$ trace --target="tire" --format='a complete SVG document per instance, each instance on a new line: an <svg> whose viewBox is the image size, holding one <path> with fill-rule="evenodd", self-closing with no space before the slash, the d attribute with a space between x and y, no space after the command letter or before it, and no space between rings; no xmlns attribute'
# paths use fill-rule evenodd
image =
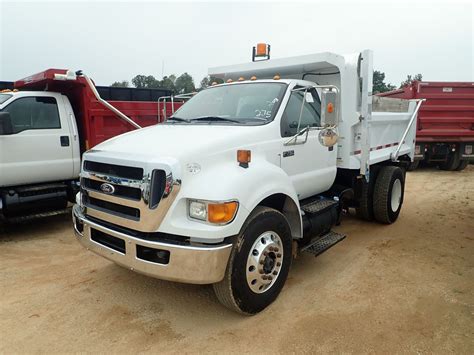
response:
<svg viewBox="0 0 474 355"><path fill-rule="evenodd" d="M371 182L367 183L365 180L361 182L361 188L360 197L358 201L358 207L356 207L356 214L358 218L370 221L374 220L373 201L373 187L374 185L371 178Z"/></svg>
<svg viewBox="0 0 474 355"><path fill-rule="evenodd" d="M441 163L440 162L439 167L441 170L452 171L456 170L460 163L460 155L458 151L448 155L446 162Z"/></svg>
<svg viewBox="0 0 474 355"><path fill-rule="evenodd" d="M403 203L404 191L404 184L405 180L403 171L399 167L393 166L385 166L380 171L374 186L374 194L373 198L374 202L373 209L374 207L374 216L377 221L381 223L388 224L395 222L399 215Z"/></svg>
<svg viewBox="0 0 474 355"><path fill-rule="evenodd" d="M412 171L416 170L419 166L420 162L420 160L416 160L412 162L411 161L409 165L408 166L407 171Z"/></svg>
<svg viewBox="0 0 474 355"><path fill-rule="evenodd" d="M290 227L284 215L275 209L259 206L250 215L237 238L230 256L225 275L223 280L213 285L215 293L218 299L225 307L242 314L253 315L261 311L271 304L278 296L287 278L291 263L292 255L292 241ZM263 265L257 261L264 261ZM261 240L265 238L265 243Z"/></svg>
<svg viewBox="0 0 474 355"><path fill-rule="evenodd" d="M457 171L461 171L465 169L469 163L469 161L467 160L462 160L456 168L455 170Z"/></svg>

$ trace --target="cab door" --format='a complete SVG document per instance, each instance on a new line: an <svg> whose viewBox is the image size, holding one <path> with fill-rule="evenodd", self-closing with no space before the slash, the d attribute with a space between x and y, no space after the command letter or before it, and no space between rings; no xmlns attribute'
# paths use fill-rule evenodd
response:
<svg viewBox="0 0 474 355"><path fill-rule="evenodd" d="M58 105L58 99L50 94L37 93L37 95L17 96L14 100L7 103L0 111L9 112L13 129L13 134L0 136L0 186L11 186L65 180L73 178L73 155L69 126L63 105Z"/></svg>
<svg viewBox="0 0 474 355"><path fill-rule="evenodd" d="M306 90L300 87L295 87L292 91L281 119L281 168L287 173L291 180L300 200L328 190L334 182L336 171L337 146L324 147L318 138L321 131L321 103L317 91L313 88ZM308 127L308 131L292 139L298 132L298 124L301 113L301 120L299 126L299 132Z"/></svg>

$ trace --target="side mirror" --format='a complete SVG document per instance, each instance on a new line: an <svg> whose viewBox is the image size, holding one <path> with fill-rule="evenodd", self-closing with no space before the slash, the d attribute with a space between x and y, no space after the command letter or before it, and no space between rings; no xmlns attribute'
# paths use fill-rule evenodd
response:
<svg viewBox="0 0 474 355"><path fill-rule="evenodd" d="M336 126L338 123L338 113L337 106L338 102L337 101L338 95L336 91L332 89L323 88L321 92L321 124L324 128L324 126Z"/></svg>
<svg viewBox="0 0 474 355"><path fill-rule="evenodd" d="M0 135L10 135L14 133L10 114L9 112L0 112Z"/></svg>

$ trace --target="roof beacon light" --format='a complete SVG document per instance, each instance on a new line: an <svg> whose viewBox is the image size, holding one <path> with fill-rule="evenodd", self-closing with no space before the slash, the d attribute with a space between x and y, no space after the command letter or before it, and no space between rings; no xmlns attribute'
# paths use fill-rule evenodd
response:
<svg viewBox="0 0 474 355"><path fill-rule="evenodd" d="M268 60L270 59L270 45L265 43L258 43L257 46L253 46L252 57L252 61L255 62L255 61ZM256 58L263 58L258 60Z"/></svg>
<svg viewBox="0 0 474 355"><path fill-rule="evenodd" d="M225 82L230 83L234 82L233 81L232 79L229 79Z"/></svg>
<svg viewBox="0 0 474 355"><path fill-rule="evenodd" d="M280 75L276 74L273 78L273 80L280 80Z"/></svg>
<svg viewBox="0 0 474 355"><path fill-rule="evenodd" d="M251 77L250 80L255 81L253 80L257 80L257 78L255 75Z"/></svg>
<svg viewBox="0 0 474 355"><path fill-rule="evenodd" d="M239 77L238 81L243 81L246 79L243 77Z"/></svg>

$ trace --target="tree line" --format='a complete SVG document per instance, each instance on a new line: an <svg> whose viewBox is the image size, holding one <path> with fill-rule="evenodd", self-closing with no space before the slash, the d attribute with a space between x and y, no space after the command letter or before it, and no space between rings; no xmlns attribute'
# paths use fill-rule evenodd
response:
<svg viewBox="0 0 474 355"><path fill-rule="evenodd" d="M214 82L223 83L224 80L208 76L204 77L200 82L200 86L196 87L193 77L186 72L178 76L172 74L168 76L164 76L161 80L157 79L152 75L137 75L131 79L131 84L136 88L164 88L170 90L175 94L181 94L193 92L201 90L209 86ZM381 71L375 70L373 74L373 93L380 93L390 91L398 88L394 85L385 81L385 73ZM415 75L407 75L407 78L400 84L399 88L402 88L410 84L415 80L420 81L422 80L422 74L417 74ZM125 80L123 81L117 81L111 84L112 87L130 87L130 82Z"/></svg>

